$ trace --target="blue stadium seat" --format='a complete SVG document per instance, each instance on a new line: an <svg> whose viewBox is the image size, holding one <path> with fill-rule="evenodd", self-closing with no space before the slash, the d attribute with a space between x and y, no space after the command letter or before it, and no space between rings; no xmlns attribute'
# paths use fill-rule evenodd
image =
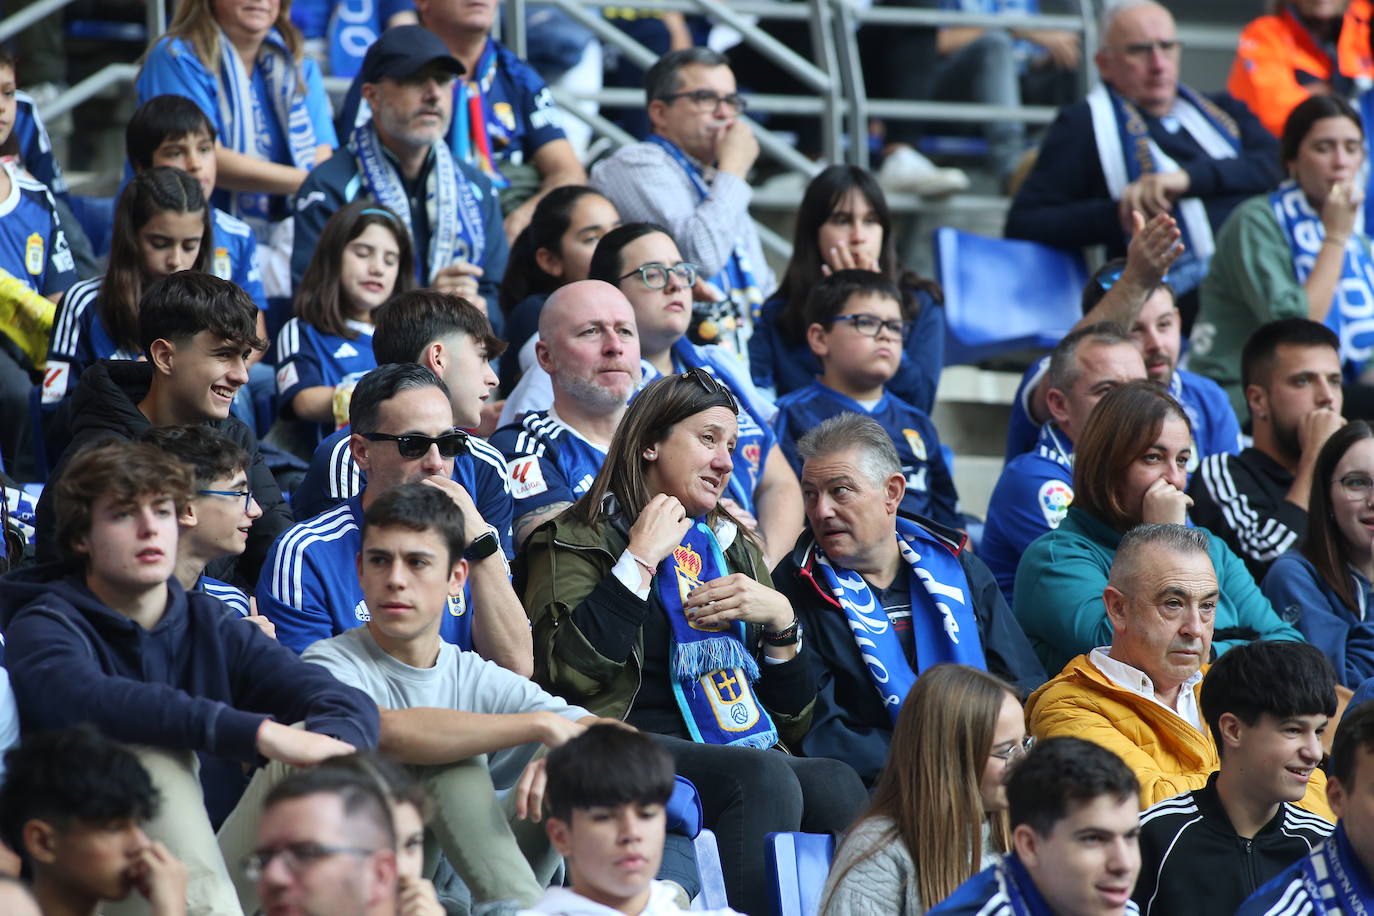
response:
<svg viewBox="0 0 1374 916"><path fill-rule="evenodd" d="M822 892L834 853L834 838L828 834L814 834L795 832L777 832L766 835L766 862L771 883L770 892L772 898L774 916L818 916Z"/></svg>
<svg viewBox="0 0 1374 916"><path fill-rule="evenodd" d="M87 197L76 195L70 195L69 202L71 209L86 235L97 258L103 257L109 253L112 234L115 205L115 197Z"/></svg>
<svg viewBox="0 0 1374 916"><path fill-rule="evenodd" d="M945 365L972 364L1011 351L1029 348L1048 349L1053 347L1081 317L1081 294L1089 276L1082 255L1027 241L989 238L943 226L935 232L935 256L938 278L945 294L946 330Z"/></svg>

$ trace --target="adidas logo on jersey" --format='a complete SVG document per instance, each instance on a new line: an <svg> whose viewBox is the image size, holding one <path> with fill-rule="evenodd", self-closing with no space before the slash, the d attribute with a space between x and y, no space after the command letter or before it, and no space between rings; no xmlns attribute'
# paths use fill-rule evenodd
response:
<svg viewBox="0 0 1374 916"><path fill-rule="evenodd" d="M341 359L358 356L359 352L350 342L344 342L333 354L334 358Z"/></svg>

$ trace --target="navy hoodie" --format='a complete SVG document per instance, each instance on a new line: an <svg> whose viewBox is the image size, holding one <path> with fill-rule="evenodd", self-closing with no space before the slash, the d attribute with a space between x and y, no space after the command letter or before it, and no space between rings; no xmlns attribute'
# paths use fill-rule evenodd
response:
<svg viewBox="0 0 1374 916"><path fill-rule="evenodd" d="M4 627L6 659L24 729L54 729L88 721L117 741L201 752L244 761L257 761L256 733L265 718L288 724L303 721L307 729L339 738L362 750L377 746L380 716L375 702L361 691L338 681L326 669L305 662L209 595L185 592L175 580L169 580L169 604L163 617L151 631L104 605L77 576L63 576L59 565L43 565L0 577L0 627Z"/></svg>

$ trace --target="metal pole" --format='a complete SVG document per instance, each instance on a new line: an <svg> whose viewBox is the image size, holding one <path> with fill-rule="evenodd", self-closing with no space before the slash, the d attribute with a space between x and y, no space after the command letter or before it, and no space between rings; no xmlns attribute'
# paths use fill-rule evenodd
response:
<svg viewBox="0 0 1374 916"><path fill-rule="evenodd" d="M146 25L148 46L150 46L166 31L167 21L165 0L145 0L146 6Z"/></svg>
<svg viewBox="0 0 1374 916"><path fill-rule="evenodd" d="M828 0L807 0L813 12L810 25L813 54L828 80L828 89L820 95L824 103L822 114L822 135L824 156L830 163L844 160L843 140L845 135L844 101L837 54L834 45L834 37ZM850 138L852 144L854 137L851 124Z"/></svg>
<svg viewBox="0 0 1374 916"><path fill-rule="evenodd" d="M510 0L507 7L508 17L509 36L503 38L503 42L513 49L517 57L523 60L528 60L527 45L527 39L526 0Z"/></svg>
<svg viewBox="0 0 1374 916"><path fill-rule="evenodd" d="M852 138L847 161L866 170L869 166L869 152L867 138L869 113L865 81L863 77L857 39L857 24L853 14L853 8L847 0L833 0L833 11L832 24L844 90L848 98L849 122Z"/></svg>
<svg viewBox="0 0 1374 916"><path fill-rule="evenodd" d="M732 27L741 33L747 42L756 47L763 55L801 81L805 86L813 91L822 93L828 90L830 80L825 73L726 5L715 0L694 0L700 7L702 12L716 21Z"/></svg>
<svg viewBox="0 0 1374 916"><path fill-rule="evenodd" d="M48 16L66 7L73 0L38 0L38 2L24 8L0 21L0 41L6 40Z"/></svg>
<svg viewBox="0 0 1374 916"><path fill-rule="evenodd" d="M113 85L131 83L137 78L138 67L132 64L110 64L83 80L62 93L39 111L43 119L52 120Z"/></svg>

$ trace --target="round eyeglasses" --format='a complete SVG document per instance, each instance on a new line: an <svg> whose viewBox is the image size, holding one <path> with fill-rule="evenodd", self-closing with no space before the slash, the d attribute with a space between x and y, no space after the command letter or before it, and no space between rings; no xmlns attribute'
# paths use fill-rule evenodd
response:
<svg viewBox="0 0 1374 916"><path fill-rule="evenodd" d="M617 281L622 281L637 273L646 287L652 290L658 290L667 287L670 273L685 287L691 288L695 283L698 276L698 266L687 262L680 262L675 265L652 262L640 266L619 277Z"/></svg>

